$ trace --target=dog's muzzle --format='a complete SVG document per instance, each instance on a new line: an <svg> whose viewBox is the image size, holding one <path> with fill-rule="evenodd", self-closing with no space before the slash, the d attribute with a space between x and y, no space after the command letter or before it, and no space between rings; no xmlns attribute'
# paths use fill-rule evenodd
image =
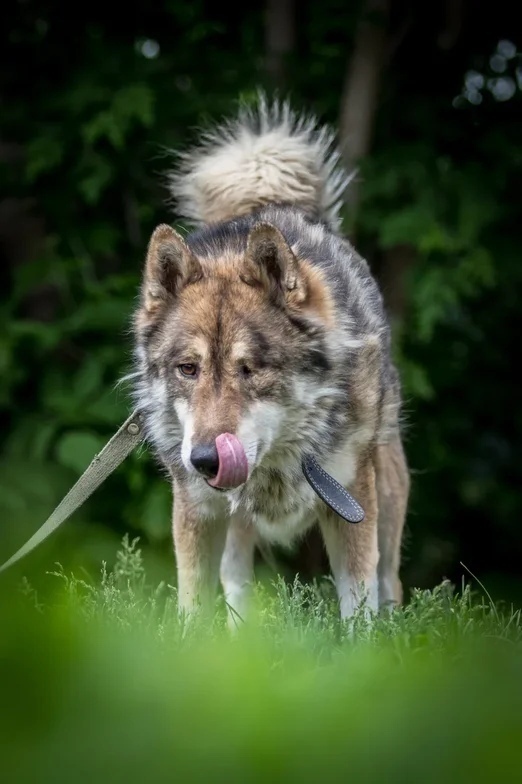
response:
<svg viewBox="0 0 522 784"><path fill-rule="evenodd" d="M228 433L224 433L217 436L214 444L195 446L191 453L191 462L198 472L206 479L208 484L217 489L230 489L238 487L246 482L248 475L248 461L242 444L236 436Z"/></svg>

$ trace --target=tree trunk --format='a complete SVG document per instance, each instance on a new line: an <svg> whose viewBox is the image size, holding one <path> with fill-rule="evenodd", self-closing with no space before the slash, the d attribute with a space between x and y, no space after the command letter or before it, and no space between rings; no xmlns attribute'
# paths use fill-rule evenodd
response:
<svg viewBox="0 0 522 784"><path fill-rule="evenodd" d="M389 64L390 58L406 33L409 25L408 17L395 42L389 33L388 24L391 0L367 0L356 33L352 56L348 62L340 112L340 142L344 160L349 169L353 169L370 152L376 113L379 101L379 88L384 67ZM407 245L399 245L384 252L379 266L378 275L386 305L393 325L399 329L407 308L406 275L415 262L416 256L414 248ZM360 182L356 179L351 183L347 196L350 224L350 235L353 242L360 197Z"/></svg>
<svg viewBox="0 0 522 784"><path fill-rule="evenodd" d="M284 89L287 85L288 78L287 67L287 61L295 46L295 0L267 0L265 15L266 70L274 85L279 88Z"/></svg>
<svg viewBox="0 0 522 784"><path fill-rule="evenodd" d="M404 244L398 244L385 251L377 274L393 330L398 335L408 306L407 281L407 276L417 260L417 254L415 249L412 245Z"/></svg>
<svg viewBox="0 0 522 784"><path fill-rule="evenodd" d="M0 283L3 291L9 292L13 286L13 281L17 268L34 260L44 251L46 233L44 220L38 209L38 205L32 197L23 198L6 196L0 199ZM36 320L45 321L52 321L55 316L57 301L56 285L43 281L33 283L31 290L27 292L23 302L19 303L19 315ZM0 162L3 166L21 169L24 158L24 150L21 145L0 140Z"/></svg>
<svg viewBox="0 0 522 784"><path fill-rule="evenodd" d="M357 28L353 52L347 67L340 111L340 145L346 165L352 170L368 153L371 145L375 115L378 104L379 84L383 64L386 58L388 47L388 21L390 0L366 0L361 19ZM350 209L352 224L355 220L359 199L359 184L356 180L351 183L348 195L348 204Z"/></svg>
<svg viewBox="0 0 522 784"><path fill-rule="evenodd" d="M465 11L465 4L464 0L446 0L446 23L444 29L438 36L437 43L441 49L448 50L454 47L460 35L464 19Z"/></svg>

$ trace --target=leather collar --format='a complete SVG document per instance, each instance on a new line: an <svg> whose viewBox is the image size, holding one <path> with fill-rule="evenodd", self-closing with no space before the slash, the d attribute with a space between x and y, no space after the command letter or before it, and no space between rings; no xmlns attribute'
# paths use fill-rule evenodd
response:
<svg viewBox="0 0 522 784"><path fill-rule="evenodd" d="M321 467L313 455L307 453L302 462L302 467L305 478L316 493L324 502L328 506L346 521L354 524L362 522L364 518L364 511L360 505L350 493Z"/></svg>

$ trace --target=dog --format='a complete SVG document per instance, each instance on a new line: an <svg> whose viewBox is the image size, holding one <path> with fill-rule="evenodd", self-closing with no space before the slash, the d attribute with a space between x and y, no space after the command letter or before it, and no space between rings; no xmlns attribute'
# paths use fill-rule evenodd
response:
<svg viewBox="0 0 522 784"><path fill-rule="evenodd" d="M139 305L134 320L135 350L134 396L141 413L147 439L173 481L173 526L180 612L189 616L214 607L220 577L230 616L246 618L253 581L255 547L264 543L290 546L313 525L319 526L331 566L343 619L350 619L361 605L371 611L402 602L399 574L401 540L409 490L409 476L400 433L400 382L390 354L390 330L380 291L366 262L340 233L340 212L350 177L344 172L332 132L311 116L294 112L286 102L270 103L262 96L253 108L242 107L236 116L205 133L195 147L178 156L176 169L168 174L168 185L179 214L192 225L185 237L166 224L156 227L148 245ZM364 520L355 526L346 522L315 493L302 472L304 455L312 453L323 470L348 490L364 509Z"/></svg>

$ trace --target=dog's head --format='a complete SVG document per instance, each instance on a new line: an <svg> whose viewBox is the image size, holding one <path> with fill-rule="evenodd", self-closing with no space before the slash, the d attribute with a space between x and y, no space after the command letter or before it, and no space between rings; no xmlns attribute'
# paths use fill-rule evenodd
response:
<svg viewBox="0 0 522 784"><path fill-rule="evenodd" d="M150 417L161 425L148 427L161 452L179 457L185 471L205 479L212 486L224 489L244 484L256 466L269 459L275 448L290 450L314 428L314 406L319 398L328 396L332 358L327 333L332 321L332 301L320 272L294 254L278 228L262 222L248 230L240 252L233 244L221 252L194 252L192 245L167 225L159 226L151 236L145 268L141 304L135 320L141 372L141 393Z"/></svg>

